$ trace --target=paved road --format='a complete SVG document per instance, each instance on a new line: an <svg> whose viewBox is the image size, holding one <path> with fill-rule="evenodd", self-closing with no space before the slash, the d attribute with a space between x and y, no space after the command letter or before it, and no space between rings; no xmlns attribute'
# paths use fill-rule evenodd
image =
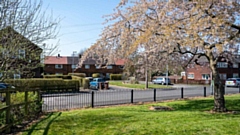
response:
<svg viewBox="0 0 240 135"><path fill-rule="evenodd" d="M129 103L144 102L154 101L154 90L134 90L118 87L110 86L110 90L93 91L93 93L90 91L81 92L77 93L73 93L51 94L44 94L43 97L43 111L48 111L61 110L72 109L76 108L91 107L92 105L97 106L112 105ZM183 87L184 89L183 94L184 98L191 97L201 96L205 95L203 90L205 86L206 88L206 96L211 95L212 91L210 87L209 86L197 85L174 85L172 89L157 89L155 94L156 96L155 100L156 99L157 101L164 100L176 99L181 98L181 88ZM226 88L225 91L226 94L233 93L238 93L240 89L236 88Z"/></svg>

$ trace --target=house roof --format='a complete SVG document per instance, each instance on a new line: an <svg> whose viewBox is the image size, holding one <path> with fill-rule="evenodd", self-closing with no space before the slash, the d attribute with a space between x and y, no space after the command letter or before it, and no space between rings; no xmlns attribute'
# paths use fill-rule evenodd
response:
<svg viewBox="0 0 240 135"><path fill-rule="evenodd" d="M118 59L117 61L116 59L115 65L124 65L126 61L127 60L122 59Z"/></svg>
<svg viewBox="0 0 240 135"><path fill-rule="evenodd" d="M65 56L59 56L61 57L55 56L46 56L44 60L44 64L68 64L67 59L67 57Z"/></svg>
<svg viewBox="0 0 240 135"><path fill-rule="evenodd" d="M71 64L75 63L73 64L78 64L79 60L79 59L78 57L66 56L46 56L44 62L44 64Z"/></svg>

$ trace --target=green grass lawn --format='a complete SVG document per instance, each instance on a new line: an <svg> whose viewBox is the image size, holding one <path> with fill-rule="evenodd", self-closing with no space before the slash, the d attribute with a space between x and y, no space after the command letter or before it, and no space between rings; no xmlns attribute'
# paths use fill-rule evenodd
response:
<svg viewBox="0 0 240 135"><path fill-rule="evenodd" d="M110 86L111 85L124 87L128 88L141 89L145 89L145 84L133 84L127 83L123 84L122 81L109 81ZM171 84L170 86L164 85L154 84L150 83L148 84L150 89L159 88L171 88Z"/></svg>
<svg viewBox="0 0 240 135"><path fill-rule="evenodd" d="M210 113L209 111L213 106L213 98L202 98L204 99L185 100L157 103L138 105L115 106L113 107L101 108L85 109L62 112L49 113L42 119L23 132L24 135L96 135L164 135L168 134L177 135L235 135L240 134L240 113L235 114L229 113ZM229 110L233 110L240 111L240 95L226 96L226 105ZM173 111L153 111L148 108L153 105L162 106L168 106L173 108Z"/></svg>

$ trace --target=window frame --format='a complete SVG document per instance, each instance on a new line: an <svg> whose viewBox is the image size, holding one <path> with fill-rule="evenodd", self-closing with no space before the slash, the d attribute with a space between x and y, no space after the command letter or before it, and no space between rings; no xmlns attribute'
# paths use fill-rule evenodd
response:
<svg viewBox="0 0 240 135"><path fill-rule="evenodd" d="M228 63L226 62L217 62L217 68L228 68Z"/></svg>
<svg viewBox="0 0 240 135"><path fill-rule="evenodd" d="M26 54L24 53L26 53L24 49L19 49L18 52L18 57L21 58L25 58ZM24 56L21 56L22 55Z"/></svg>
<svg viewBox="0 0 240 135"><path fill-rule="evenodd" d="M86 69L90 69L90 65L89 64L85 64L87 65L84 65L85 70Z"/></svg>
<svg viewBox="0 0 240 135"><path fill-rule="evenodd" d="M227 74L225 73L219 73L220 80L226 80L227 78ZM224 76L224 77L223 78L223 76Z"/></svg>
<svg viewBox="0 0 240 135"><path fill-rule="evenodd" d="M107 69L113 69L113 66L111 65L107 65Z"/></svg>
<svg viewBox="0 0 240 135"><path fill-rule="evenodd" d="M187 78L190 79L194 79L195 77L194 73L188 73ZM191 75L193 76L190 76Z"/></svg>
<svg viewBox="0 0 240 135"><path fill-rule="evenodd" d="M202 74L202 79L204 80L210 80L210 74ZM207 78L208 75L208 79ZM205 77L204 78L204 76L205 76Z"/></svg>
<svg viewBox="0 0 240 135"><path fill-rule="evenodd" d="M76 69L77 65L73 64L71 64L71 69Z"/></svg>
<svg viewBox="0 0 240 135"><path fill-rule="evenodd" d="M63 69L63 65L61 64L55 64L55 69Z"/></svg>
<svg viewBox="0 0 240 135"><path fill-rule="evenodd" d="M238 68L239 66L239 64L237 63L233 63L233 68Z"/></svg>

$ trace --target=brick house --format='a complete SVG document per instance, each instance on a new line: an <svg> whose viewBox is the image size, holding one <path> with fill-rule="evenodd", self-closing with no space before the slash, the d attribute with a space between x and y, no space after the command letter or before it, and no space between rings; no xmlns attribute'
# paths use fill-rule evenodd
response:
<svg viewBox="0 0 240 135"><path fill-rule="evenodd" d="M123 60L117 60L114 64L110 65L104 65L101 67L100 67L96 65L96 61L90 58L89 58L84 61L83 62L82 66L77 68L75 72L81 73L85 73L87 75L85 76L91 77L92 75L92 74L96 73L100 73L101 75L102 76L108 78L110 77L110 74L121 74L123 72L124 64L125 61Z"/></svg>
<svg viewBox="0 0 240 135"><path fill-rule="evenodd" d="M184 82L190 83L194 82L193 83L199 82L197 83L210 83L211 77L211 70L209 66L209 63L205 61L200 65L193 64L189 64L185 71L181 73L182 79L183 77ZM217 65L217 70L220 76L220 78L223 82L228 78L236 77L237 78L239 77L240 73L239 63L234 63L228 62L223 58L222 58L218 60Z"/></svg>
<svg viewBox="0 0 240 135"><path fill-rule="evenodd" d="M99 67L100 66L96 66L96 61L92 59L86 59L83 63L81 67L77 67L77 66L79 63L79 57L66 56L62 56L58 55L59 56L49 56L45 57L44 64L44 74L61 74L66 75L73 72L76 73L85 73L87 77L91 77L93 73L100 73L102 77L103 76L109 78L111 73L118 74L123 72L124 62L123 60L117 60L115 63L115 64Z"/></svg>
<svg viewBox="0 0 240 135"><path fill-rule="evenodd" d="M42 72L42 68L40 64L40 62L42 50L39 46L33 43L22 35L16 31L11 27L6 27L0 31L0 43L1 41L0 48L1 53L0 56L1 57L0 64L1 64L5 62L10 63L10 67L9 69L5 69L5 71L10 70L14 73L10 76L10 78L21 78L36 77L40 77Z"/></svg>
<svg viewBox="0 0 240 135"><path fill-rule="evenodd" d="M78 57L68 56L60 56L58 53L58 56L46 56L44 60L44 74L57 74L68 75L66 74L75 72L74 70L76 69L76 65L78 64L79 59Z"/></svg>

